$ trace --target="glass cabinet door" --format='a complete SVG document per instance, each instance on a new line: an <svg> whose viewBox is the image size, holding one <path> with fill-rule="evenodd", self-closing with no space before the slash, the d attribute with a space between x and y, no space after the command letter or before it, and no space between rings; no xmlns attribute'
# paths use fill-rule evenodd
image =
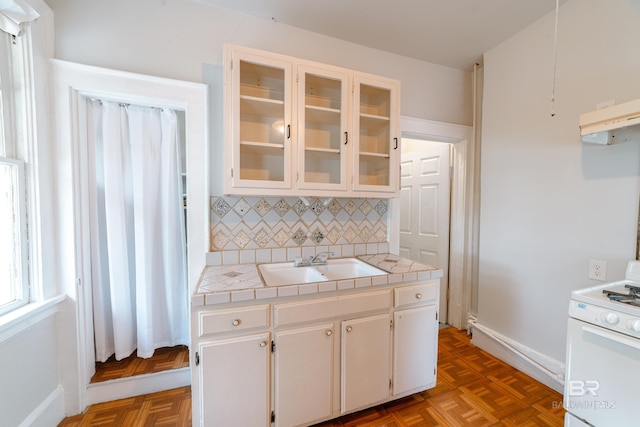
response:
<svg viewBox="0 0 640 427"><path fill-rule="evenodd" d="M233 186L261 188L291 188L291 148L292 134L290 114L291 104L290 87L291 65L287 63L245 54L236 53L233 59L233 114Z"/></svg>
<svg viewBox="0 0 640 427"><path fill-rule="evenodd" d="M396 165L400 150L400 145L397 118L397 94L398 90L395 85L356 77L355 84L355 101L356 113L354 118L357 131L357 141L354 154L354 190L367 191L386 191L393 192L398 190L398 177L399 171L391 165Z"/></svg>
<svg viewBox="0 0 640 427"><path fill-rule="evenodd" d="M345 74L300 66L298 76L298 187L307 189L334 190L347 190L347 154L349 139L347 114L348 96L348 78Z"/></svg>

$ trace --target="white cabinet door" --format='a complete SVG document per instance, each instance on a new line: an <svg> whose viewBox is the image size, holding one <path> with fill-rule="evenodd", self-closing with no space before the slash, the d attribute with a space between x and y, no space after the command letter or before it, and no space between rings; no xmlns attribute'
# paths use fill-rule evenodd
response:
<svg viewBox="0 0 640 427"><path fill-rule="evenodd" d="M298 70L298 94L297 113L298 127L297 180L298 188L323 190L342 191L347 190L347 159L350 148L348 112L349 102L349 79L346 73L316 67L300 66Z"/></svg>
<svg viewBox="0 0 640 427"><path fill-rule="evenodd" d="M394 312L394 359L393 382L393 394L395 395L417 389L423 389L435 383L435 375L437 351L437 339L438 325L436 317L436 305L431 305Z"/></svg>
<svg viewBox="0 0 640 427"><path fill-rule="evenodd" d="M390 394L391 364L391 326L389 313L354 319L342 322L342 343L341 352L342 370L341 374L342 378L341 390L342 402L341 409L342 413L365 407L388 398Z"/></svg>
<svg viewBox="0 0 640 427"><path fill-rule="evenodd" d="M288 62L240 51L234 51L229 54L230 79L225 82L227 94L225 102L225 113L229 115L227 119L225 139L231 144L231 161L226 161L233 166L225 182L230 184L227 189L230 193L232 188L242 188L257 189L263 188L278 189L291 189L293 132L291 115L292 93L292 64Z"/></svg>
<svg viewBox="0 0 640 427"><path fill-rule="evenodd" d="M200 358L199 370L201 426L270 426L269 390L270 386L270 333L258 334L227 339L201 342L198 347Z"/></svg>
<svg viewBox="0 0 640 427"><path fill-rule="evenodd" d="M333 411L332 402L333 393L335 332L333 322L303 328L275 333L274 374L275 384L275 425L285 427L306 424L331 416Z"/></svg>
<svg viewBox="0 0 640 427"><path fill-rule="evenodd" d="M400 147L398 98L399 88L395 81L381 79L374 79L357 74L354 78L354 106L355 112L353 116L354 123L353 190L366 192L389 192L395 194L399 193L399 165Z"/></svg>

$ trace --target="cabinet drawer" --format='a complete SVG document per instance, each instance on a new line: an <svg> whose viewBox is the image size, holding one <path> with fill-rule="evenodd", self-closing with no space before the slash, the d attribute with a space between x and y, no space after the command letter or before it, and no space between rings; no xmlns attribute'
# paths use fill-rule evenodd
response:
<svg viewBox="0 0 640 427"><path fill-rule="evenodd" d="M430 281L427 282L409 286L397 288L395 290L395 295L394 308L410 305L430 303L436 302L436 299L438 291L438 281Z"/></svg>
<svg viewBox="0 0 640 427"><path fill-rule="evenodd" d="M208 334L243 330L269 326L269 305L264 305L254 306L212 311L204 311L199 313L199 336Z"/></svg>
<svg viewBox="0 0 640 427"><path fill-rule="evenodd" d="M276 326L326 319L350 315L365 312L385 309L391 307L391 293L389 289L361 294L338 295L338 296L308 301L304 301L275 305L274 308L274 322Z"/></svg>

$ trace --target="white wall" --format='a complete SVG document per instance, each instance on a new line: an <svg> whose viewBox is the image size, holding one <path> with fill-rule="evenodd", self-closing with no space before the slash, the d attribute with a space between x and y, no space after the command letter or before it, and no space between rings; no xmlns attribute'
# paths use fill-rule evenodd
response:
<svg viewBox="0 0 640 427"><path fill-rule="evenodd" d="M0 404L1 424L8 426L18 426L38 408L51 394L56 392L58 385L58 375L56 351L56 333L55 316L48 316L22 332L1 343L0 348Z"/></svg>
<svg viewBox="0 0 640 427"><path fill-rule="evenodd" d="M611 99L619 103L640 98L640 2L636 0L569 0L560 8L558 37L556 115L551 117L551 96L553 52L553 13L486 53L481 164L481 200L478 322L506 337L547 356L564 363L567 313L571 290L602 283L588 279L588 259L607 260L607 279L622 279L627 261L635 258L640 166L640 131L635 133L636 141L612 146L597 146L581 143L578 128L578 114L594 110L597 103Z"/></svg>
<svg viewBox="0 0 640 427"><path fill-rule="evenodd" d="M222 95L223 91L222 70L223 44L227 42L265 50L394 78L401 81L401 115L459 124L471 124L471 74L467 72L391 54L320 35L275 22L237 13L189 0L110 0L77 1L73 0L47 0L55 13L56 35L56 57L64 60L140 73L206 83L211 86L211 131L214 147L222 138ZM213 169L220 169L221 161L213 160ZM220 187L212 181L212 188ZM211 175L215 181L216 170Z"/></svg>
<svg viewBox="0 0 640 427"><path fill-rule="evenodd" d="M211 73L221 73L223 43L228 42L368 72L402 80L402 115L460 124L471 124L471 82L469 73L372 49L291 27L284 24L236 13L190 0L112 0L88 0L79 2L75 0L46 0L55 12L56 35L56 57L60 59L153 75L200 82Z"/></svg>

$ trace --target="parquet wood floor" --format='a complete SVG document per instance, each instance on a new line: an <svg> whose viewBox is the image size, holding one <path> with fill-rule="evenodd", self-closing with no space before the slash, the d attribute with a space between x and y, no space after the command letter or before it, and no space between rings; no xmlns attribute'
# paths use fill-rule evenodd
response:
<svg viewBox="0 0 640 427"><path fill-rule="evenodd" d="M115 355L111 356L106 362L96 362L96 372L92 378L90 383L95 383L110 380L138 375L158 372L166 370L183 368L189 366L189 351L187 346L176 346L156 349L152 357L145 359L137 357L137 352L126 358L119 361L115 360Z"/></svg>
<svg viewBox="0 0 640 427"><path fill-rule="evenodd" d="M435 426L449 427L460 426L515 426L522 427L545 426L563 426L562 396L558 393L472 345L465 331L448 328L439 331L438 381L435 388L405 398L320 424L315 427L402 427ZM102 426L176 426L185 427L191 425L191 395L189 386L177 389L90 406L84 414L66 418L59 427Z"/></svg>

